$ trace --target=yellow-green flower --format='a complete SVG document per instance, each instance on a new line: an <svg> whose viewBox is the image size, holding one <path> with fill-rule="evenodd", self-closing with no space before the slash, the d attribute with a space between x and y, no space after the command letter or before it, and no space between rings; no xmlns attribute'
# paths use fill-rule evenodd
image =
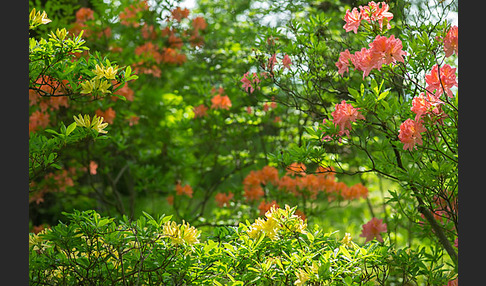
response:
<svg viewBox="0 0 486 286"><path fill-rule="evenodd" d="M296 274L296 275L298 279L294 282L294 285L300 286L305 285L306 281L309 280L309 275L305 270L301 269L300 268Z"/></svg>
<svg viewBox="0 0 486 286"><path fill-rule="evenodd" d="M101 80L99 81L95 81L98 90L104 93L110 93L112 92L107 89L112 85L107 81L105 80Z"/></svg>
<svg viewBox="0 0 486 286"><path fill-rule="evenodd" d="M75 123L76 121L77 126L82 127L90 128L90 119L89 115L85 114L84 117L80 114L79 113L79 118L75 116L73 116Z"/></svg>
<svg viewBox="0 0 486 286"><path fill-rule="evenodd" d="M91 122L90 117L89 115L84 115L84 117L80 114L79 113L78 117L74 116L73 117L77 125L78 126L83 127L90 128L98 132L99 133L105 134L109 131L103 130L103 129L107 127L109 123L103 123L104 118L103 117L99 117L95 114Z"/></svg>
<svg viewBox="0 0 486 286"><path fill-rule="evenodd" d="M96 91L100 91L103 93L112 93L108 89L111 85L108 81L104 80L100 80L97 76L91 80L85 82L80 84L82 89L80 93L84 94L88 94L93 92Z"/></svg>
<svg viewBox="0 0 486 286"><path fill-rule="evenodd" d="M184 221L182 225L180 225L175 222L168 221L164 224L163 229L163 234L170 238L172 244L175 245L185 244L188 245L193 245L199 243L198 236L200 235L200 231L195 228Z"/></svg>
<svg viewBox="0 0 486 286"><path fill-rule="evenodd" d="M103 77L104 77L105 74L104 69L104 68L97 64L98 65L96 65L94 70L92 70L95 74L96 76L92 79L99 79Z"/></svg>
<svg viewBox="0 0 486 286"><path fill-rule="evenodd" d="M106 134L107 132L107 131L103 129L105 128L108 126L108 123L103 123L104 118L102 117L98 117L96 114L93 118L91 125L91 128L95 130L99 133Z"/></svg>
<svg viewBox="0 0 486 286"><path fill-rule="evenodd" d="M94 70L91 70L95 73L96 77L95 75L94 79L100 79L104 77L104 78L109 79L113 79L114 81L118 68L115 64L115 67L110 66L106 68L102 65L101 66L97 64Z"/></svg>
<svg viewBox="0 0 486 286"><path fill-rule="evenodd" d="M86 81L82 83L80 83L82 89L80 93L84 94L88 94L92 92L95 88L94 83L94 81Z"/></svg>
<svg viewBox="0 0 486 286"><path fill-rule="evenodd" d="M350 233L345 233L345 235L344 237L341 241L341 243L348 247L354 247Z"/></svg>
<svg viewBox="0 0 486 286"><path fill-rule="evenodd" d="M116 68L109 66L111 67L106 68L104 72L106 80L107 79L113 79L114 81L117 71L118 68L114 67Z"/></svg>
<svg viewBox="0 0 486 286"><path fill-rule="evenodd" d="M51 20L47 18L47 15L45 11L42 12L38 11L37 12L35 8L33 8L30 13L29 16L29 29L35 28L37 26L51 22Z"/></svg>

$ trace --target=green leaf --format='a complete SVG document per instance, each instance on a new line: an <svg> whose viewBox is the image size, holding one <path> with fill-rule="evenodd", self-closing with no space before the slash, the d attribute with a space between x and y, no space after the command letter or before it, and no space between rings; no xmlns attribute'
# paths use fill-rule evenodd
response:
<svg viewBox="0 0 486 286"><path fill-rule="evenodd" d="M378 96L377 101L379 101L385 98L389 93L389 91L387 90L383 92Z"/></svg>
<svg viewBox="0 0 486 286"><path fill-rule="evenodd" d="M66 135L68 135L74 131L77 125L76 122L71 123L67 128L66 131Z"/></svg>
<svg viewBox="0 0 486 286"><path fill-rule="evenodd" d="M348 92L350 93L351 97L355 99L359 97L360 94L359 93L357 90L350 87L348 87Z"/></svg>

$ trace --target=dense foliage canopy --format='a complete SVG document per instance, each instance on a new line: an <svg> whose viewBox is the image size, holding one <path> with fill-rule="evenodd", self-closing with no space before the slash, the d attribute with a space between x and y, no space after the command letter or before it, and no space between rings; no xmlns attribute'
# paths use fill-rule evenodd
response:
<svg viewBox="0 0 486 286"><path fill-rule="evenodd" d="M113 1L91 0L29 0L29 278L32 285L70 285L84 283L106 285L338 285L457 285L458 237L458 77L458 29L455 20L457 1L287 1L232 0L228 1L128 0Z"/></svg>

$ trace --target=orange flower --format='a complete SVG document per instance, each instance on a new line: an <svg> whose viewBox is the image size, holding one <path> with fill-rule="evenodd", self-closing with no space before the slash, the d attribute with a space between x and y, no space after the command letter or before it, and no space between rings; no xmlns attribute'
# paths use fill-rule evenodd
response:
<svg viewBox="0 0 486 286"><path fill-rule="evenodd" d="M348 188L344 188L341 193L342 197L345 199L349 200L361 198L366 198L368 195L368 190L365 186L360 183L357 184L352 186Z"/></svg>
<svg viewBox="0 0 486 286"><path fill-rule="evenodd" d="M184 194L191 198L192 198L193 192L192 188L191 186L186 184L187 185L181 186L181 184L179 183L177 183L176 188L176 194L178 195L182 195Z"/></svg>
<svg viewBox="0 0 486 286"><path fill-rule="evenodd" d="M243 196L245 197L247 201L256 200L257 200L264 195L264 192L261 186L260 185L254 186L249 186L245 185L244 188L244 192Z"/></svg>
<svg viewBox="0 0 486 286"><path fill-rule="evenodd" d="M263 183L266 184L269 182L273 184L275 187L278 183L279 179L278 175L278 171L275 167L269 166L264 166L260 172L263 180Z"/></svg>
<svg viewBox="0 0 486 286"><path fill-rule="evenodd" d="M193 26L195 30L202 30L206 29L207 25L206 21L201 17L195 17L192 22L192 26Z"/></svg>
<svg viewBox="0 0 486 286"><path fill-rule="evenodd" d="M259 172L253 170L252 169L248 175L247 175L243 181L243 184L246 186L260 186L263 180L262 179Z"/></svg>
<svg viewBox="0 0 486 286"><path fill-rule="evenodd" d="M302 220L303 221L305 222L306 218L306 216L302 211L297 209L298 210L295 210L294 214L300 217Z"/></svg>
<svg viewBox="0 0 486 286"><path fill-rule="evenodd" d="M107 110L103 111L102 112L99 108L95 113L100 117L103 117L105 122L110 123L108 124L113 124L113 121L116 115L116 113L110 106Z"/></svg>
<svg viewBox="0 0 486 286"><path fill-rule="evenodd" d="M190 12L187 8L181 9L181 7L176 7L175 9L171 11L172 17L174 19L179 22L181 22L181 20L188 17Z"/></svg>
<svg viewBox="0 0 486 286"><path fill-rule="evenodd" d="M232 104L228 96L221 96L218 94L211 99L212 104L211 108L216 109L226 109L228 110L232 105Z"/></svg>
<svg viewBox="0 0 486 286"><path fill-rule="evenodd" d="M305 164L295 162L286 167L286 171L287 169L286 175L296 175L305 176L306 174L306 168Z"/></svg>
<svg viewBox="0 0 486 286"><path fill-rule="evenodd" d="M203 117L207 115L207 112L208 108L203 104L200 105L193 108L193 111L195 115L194 118Z"/></svg>
<svg viewBox="0 0 486 286"><path fill-rule="evenodd" d="M260 211L260 216L266 215L264 214L273 206L275 206L275 208L279 208L279 206L275 200L271 201L273 202L266 203L263 199L258 207L258 208Z"/></svg>
<svg viewBox="0 0 486 286"><path fill-rule="evenodd" d="M47 113L42 112L38 110L37 110L30 115L29 120L29 132L31 132L36 131L39 127L41 128L45 128L49 125L50 119L49 120L50 115Z"/></svg>
<svg viewBox="0 0 486 286"><path fill-rule="evenodd" d="M293 192L293 194L296 190L297 185L297 181L293 178L286 175L282 177L281 177L278 184L278 189L280 190L284 190L288 192Z"/></svg>
<svg viewBox="0 0 486 286"><path fill-rule="evenodd" d="M89 169L89 173L92 175L96 175L97 174L97 170L98 164L94 161L90 161Z"/></svg>
<svg viewBox="0 0 486 286"><path fill-rule="evenodd" d="M458 54L458 27L456 26L452 26L447 33L444 39L444 46L445 56L448 57L452 55L453 53Z"/></svg>
<svg viewBox="0 0 486 286"><path fill-rule="evenodd" d="M81 23L83 23L88 20L93 20L94 18L94 12L92 9L85 7L81 7L76 13L76 22Z"/></svg>
<svg viewBox="0 0 486 286"><path fill-rule="evenodd" d="M228 194L222 193L217 193L215 197L215 199L219 207L228 206L229 206L229 201L233 198L234 194L230 192Z"/></svg>
<svg viewBox="0 0 486 286"><path fill-rule="evenodd" d="M132 116L128 117L129 126L132 126L138 124L140 117L135 115L130 115Z"/></svg>
<svg viewBox="0 0 486 286"><path fill-rule="evenodd" d="M167 195L167 202L170 204L168 205L173 205L174 197L173 195L169 195L168 197Z"/></svg>
<svg viewBox="0 0 486 286"><path fill-rule="evenodd" d="M134 99L134 92L128 85L128 83L125 83L125 85L114 93L114 94L123 96L129 101L133 101ZM110 98L114 101L118 100L118 97L114 96L113 96Z"/></svg>

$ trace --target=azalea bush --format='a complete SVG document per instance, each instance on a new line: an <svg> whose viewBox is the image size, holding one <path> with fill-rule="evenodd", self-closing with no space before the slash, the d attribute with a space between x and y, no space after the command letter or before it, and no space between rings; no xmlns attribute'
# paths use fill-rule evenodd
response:
<svg viewBox="0 0 486 286"><path fill-rule="evenodd" d="M186 223L179 224L171 220L170 216L153 217L147 213L133 222L125 216L119 221L109 217L103 217L95 211L64 213L68 221L36 234L30 234L29 245L30 284L35 285L67 285L88 283L112 285L140 284L149 285L276 285L303 285L311 283L321 285L383 285L391 269L390 264L401 269L408 259L420 259L420 253L389 253L389 247L376 242L360 246L354 242L349 233L345 235L327 232L316 226L309 228L303 219L294 214L295 209L286 205L284 209L272 208L253 223L242 223L237 227L218 228L201 240L201 231ZM399 269L412 276L416 270ZM393 259L394 263L384 263L388 259Z"/></svg>
<svg viewBox="0 0 486 286"><path fill-rule="evenodd" d="M30 275L32 283L70 284L89 283L113 284L288 285L441 285L457 283L458 220L457 139L458 95L457 60L457 27L446 18L456 5L455 1L390 3L325 1L199 1L191 8L176 0L138 1L60 1L31 1L29 52L29 183Z"/></svg>
<svg viewBox="0 0 486 286"><path fill-rule="evenodd" d="M314 124L308 124L302 145L289 147L285 154L275 155L276 160L287 166L293 162L316 164L324 168L334 168L334 173L361 176L370 172L397 183L394 189L390 189L386 205L395 206L393 223L399 225L405 222L414 224L414 231L440 245L447 254L447 259L452 267L457 267L458 218L457 195L458 191L457 170L457 129L458 101L455 54L457 56L457 28L443 19L453 3L437 4L437 20L428 16L418 25L409 25L405 16L395 26L394 14L388 4L371 2L366 5L348 8L344 14L344 30L350 34L340 43L324 31L330 19L320 16L290 23L284 33L279 33L278 38L290 40L291 36L296 39L292 44L285 44L285 40L276 49L266 44L259 46L260 51L255 58L260 64L261 71L253 73L254 77L249 82L247 73L242 77L243 87L252 93L259 88L269 87L277 88L278 100L295 103L296 108L307 113ZM315 59L300 56L308 51L320 50L328 54L339 54L338 58L334 57L334 68L312 69ZM297 72L272 72L276 62L274 50L279 49L289 57ZM335 98L335 104L314 104L316 94L320 97ZM306 25L324 29L322 33L310 35ZM309 69L315 73L312 78L302 71ZM290 63L282 61L284 67ZM334 43L328 44L325 39ZM330 84L323 85L328 80Z"/></svg>

